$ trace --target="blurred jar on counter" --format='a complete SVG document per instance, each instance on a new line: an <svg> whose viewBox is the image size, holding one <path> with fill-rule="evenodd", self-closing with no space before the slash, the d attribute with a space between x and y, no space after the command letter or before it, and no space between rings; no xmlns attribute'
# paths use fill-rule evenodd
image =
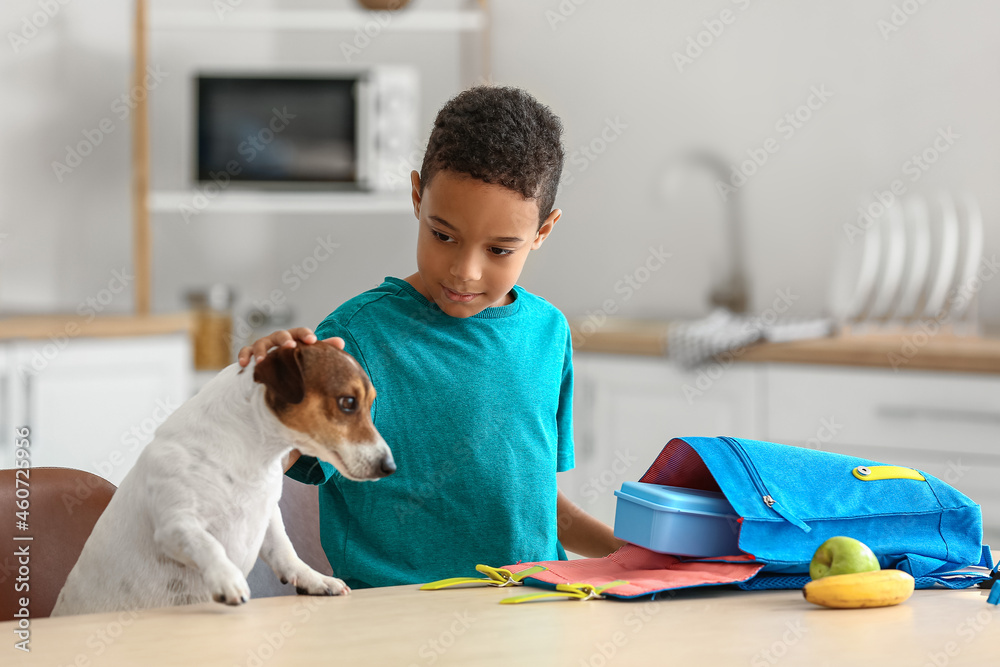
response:
<svg viewBox="0 0 1000 667"><path fill-rule="evenodd" d="M196 370L219 370L232 363L231 343L232 339L232 307L235 297L235 291L226 284L217 283L206 289L189 290L185 295L189 307L194 311L195 317L194 350L194 362Z"/></svg>

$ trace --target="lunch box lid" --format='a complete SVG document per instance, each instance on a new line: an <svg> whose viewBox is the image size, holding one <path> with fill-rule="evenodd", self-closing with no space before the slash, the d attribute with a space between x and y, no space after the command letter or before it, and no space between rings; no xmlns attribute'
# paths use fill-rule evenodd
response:
<svg viewBox="0 0 1000 667"><path fill-rule="evenodd" d="M616 496L656 509L726 516L736 516L738 515L722 493L639 482L624 482L621 491L614 491Z"/></svg>

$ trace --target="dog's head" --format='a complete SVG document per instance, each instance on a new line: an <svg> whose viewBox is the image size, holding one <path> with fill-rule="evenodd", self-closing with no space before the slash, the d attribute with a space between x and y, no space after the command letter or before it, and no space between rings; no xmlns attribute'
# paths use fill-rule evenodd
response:
<svg viewBox="0 0 1000 667"><path fill-rule="evenodd" d="M302 453L331 463L347 478L357 481L372 480L387 476L396 470L390 449L372 423L370 412L376 391L360 364L349 354L328 343L321 341L310 345L300 344L293 348L281 348L270 353L254 367L254 380L266 386L265 400L272 412L287 427L309 437L297 440L296 445Z"/></svg>

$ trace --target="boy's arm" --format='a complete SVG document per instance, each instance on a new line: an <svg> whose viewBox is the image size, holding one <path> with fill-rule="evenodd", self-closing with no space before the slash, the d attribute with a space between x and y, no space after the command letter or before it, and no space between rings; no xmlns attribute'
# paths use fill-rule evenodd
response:
<svg viewBox="0 0 1000 667"><path fill-rule="evenodd" d="M296 462L301 456L301 452L297 449L293 448L284 458L282 462L284 472L288 472L288 471Z"/></svg>
<svg viewBox="0 0 1000 667"><path fill-rule="evenodd" d="M559 490L557 500L557 515L558 537L564 549L588 558L597 558L606 556L627 543L615 537L612 528L587 513L577 506Z"/></svg>

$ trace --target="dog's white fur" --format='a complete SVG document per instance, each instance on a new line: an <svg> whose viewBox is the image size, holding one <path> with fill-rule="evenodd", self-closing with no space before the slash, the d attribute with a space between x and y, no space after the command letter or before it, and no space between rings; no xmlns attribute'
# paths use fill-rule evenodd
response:
<svg viewBox="0 0 1000 667"><path fill-rule="evenodd" d="M390 449L374 429L375 441L336 446L287 427L265 403L265 386L254 381L253 364L242 370L237 363L225 369L165 420L123 481L94 528L55 605L52 616L189 604L212 600L239 605L251 597L246 578L258 555L280 578L313 595L336 595L350 591L341 579L321 575L298 558L284 528L278 504L282 492L283 458L293 446L305 454L329 460L348 478L360 480L381 477L377 472L382 461L391 459Z"/></svg>

